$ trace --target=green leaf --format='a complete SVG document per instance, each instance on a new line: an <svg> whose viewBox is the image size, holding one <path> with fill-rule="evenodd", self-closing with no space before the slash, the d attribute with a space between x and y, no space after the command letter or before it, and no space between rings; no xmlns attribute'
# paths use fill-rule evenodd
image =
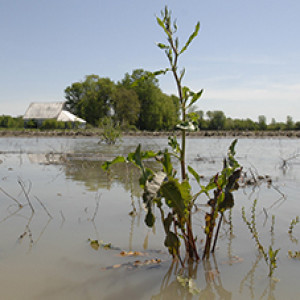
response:
<svg viewBox="0 0 300 300"><path fill-rule="evenodd" d="M162 20L158 17L156 17L157 22L159 26L160 26L165 30L166 30L163 20Z"/></svg>
<svg viewBox="0 0 300 300"><path fill-rule="evenodd" d="M143 170L142 175L139 180L139 183L142 188L144 188L146 184L147 181L152 178L153 174L154 174L152 170L148 168L144 169Z"/></svg>
<svg viewBox="0 0 300 300"><path fill-rule="evenodd" d="M185 101L187 101L188 97L189 99L190 93L190 89L188 87L184 86L183 88L182 86L182 96Z"/></svg>
<svg viewBox="0 0 300 300"><path fill-rule="evenodd" d="M193 176L196 180L199 185L200 183L200 177L198 173L190 166L188 166L188 170Z"/></svg>
<svg viewBox="0 0 300 300"><path fill-rule="evenodd" d="M235 155L235 147L238 140L236 138L231 144L229 148L229 154L233 156Z"/></svg>
<svg viewBox="0 0 300 300"><path fill-rule="evenodd" d="M200 27L200 22L198 22L195 27L195 30L194 31L190 36L184 47L182 49L179 54L182 54L188 47L193 40L198 34Z"/></svg>
<svg viewBox="0 0 300 300"><path fill-rule="evenodd" d="M174 209L174 210L180 217L180 218L184 217L187 212L188 212L187 209L191 199L192 198L190 192L190 187L189 183L185 181L180 184L177 179L170 179L170 180L166 182L162 185L160 190L161 194L165 199L168 206Z"/></svg>
<svg viewBox="0 0 300 300"><path fill-rule="evenodd" d="M148 211L145 217L145 222L148 227L152 228L155 222L155 218L152 212L151 207L148 207Z"/></svg>
<svg viewBox="0 0 300 300"><path fill-rule="evenodd" d="M202 89L197 93L192 93L192 98L188 106L186 107L188 108L192 106L201 96L204 90Z"/></svg>
<svg viewBox="0 0 300 300"><path fill-rule="evenodd" d="M165 231L167 234L170 230L170 227L172 223L173 219L173 217L171 213L169 213L167 217L164 219L163 223Z"/></svg>
<svg viewBox="0 0 300 300"><path fill-rule="evenodd" d="M171 37L170 33L167 29L163 20L162 20L158 17L156 17L157 22L159 26L163 28L164 32L166 33L168 37Z"/></svg>
<svg viewBox="0 0 300 300"><path fill-rule="evenodd" d="M242 169L241 168L233 172L231 176L228 178L228 182L226 186L226 190L230 191L235 190L238 188L237 181L240 177Z"/></svg>
<svg viewBox="0 0 300 300"><path fill-rule="evenodd" d="M180 242L176 234L170 231L169 231L166 236L164 243L164 245L168 248L170 253L174 255L176 255L178 254L178 250L180 246Z"/></svg>
<svg viewBox="0 0 300 300"><path fill-rule="evenodd" d="M117 157L111 161L106 161L106 162L102 164L101 168L106 171L108 170L110 166L116 163L125 162L126 162L126 159L124 157L120 156Z"/></svg>
<svg viewBox="0 0 300 300"><path fill-rule="evenodd" d="M172 148L175 153L180 153L181 149L180 150L180 146L177 140L176 136L172 137L173 136L169 136L168 139L168 145Z"/></svg>
<svg viewBox="0 0 300 300"><path fill-rule="evenodd" d="M157 46L161 49L169 49L169 46L166 45L162 43L157 43Z"/></svg>
<svg viewBox="0 0 300 300"><path fill-rule="evenodd" d="M171 160L170 153L166 152L165 152L162 160L163 168L164 171L169 177L172 176L173 170L173 166L171 162Z"/></svg>
<svg viewBox="0 0 300 300"><path fill-rule="evenodd" d="M219 205L219 210L220 212L224 212L224 211L233 207L234 205L234 199L232 193L228 192L226 192L222 195L224 195L224 198Z"/></svg>
<svg viewBox="0 0 300 300"><path fill-rule="evenodd" d="M172 71L168 68L160 70L159 70L152 73L155 77L156 76L163 74L164 76L168 71Z"/></svg>

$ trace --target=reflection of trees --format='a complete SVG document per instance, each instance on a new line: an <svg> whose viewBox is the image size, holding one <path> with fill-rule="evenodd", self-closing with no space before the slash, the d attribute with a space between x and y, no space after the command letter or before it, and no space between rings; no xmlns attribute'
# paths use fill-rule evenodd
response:
<svg viewBox="0 0 300 300"><path fill-rule="evenodd" d="M140 189L138 180L140 175L139 170L131 164L121 163L113 165L108 172L103 171L101 167L104 161L73 160L72 160L66 163L64 167L65 171L66 177L76 181L83 182L88 189L94 191L101 189L110 189L113 183L117 183L121 185L126 191L131 192L132 195L137 197L141 196L142 190Z"/></svg>

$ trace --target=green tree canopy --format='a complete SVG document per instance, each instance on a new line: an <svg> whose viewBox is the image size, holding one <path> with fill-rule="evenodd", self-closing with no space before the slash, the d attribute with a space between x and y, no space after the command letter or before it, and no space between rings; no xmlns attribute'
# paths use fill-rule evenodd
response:
<svg viewBox="0 0 300 300"><path fill-rule="evenodd" d="M209 119L209 129L216 130L224 130L225 127L226 117L224 113L225 112L219 111L209 111L206 113Z"/></svg>
<svg viewBox="0 0 300 300"><path fill-rule="evenodd" d="M140 104L137 93L132 89L128 89L122 86L118 86L115 93L113 97L113 106L115 114L115 120L118 122L122 125L136 125L137 122L139 118L140 112Z"/></svg>
<svg viewBox="0 0 300 300"><path fill-rule="evenodd" d="M178 121L179 102L177 96L166 96L159 88L157 79L151 72L145 71L142 69L138 69L133 71L131 75L126 72L124 79L119 84L128 89L134 90L138 97L140 105L140 111L139 118L137 122L137 127L142 130L165 130L174 128Z"/></svg>
<svg viewBox="0 0 300 300"><path fill-rule="evenodd" d="M258 118L258 126L259 130L265 130L267 129L267 125L266 118L264 115L260 115Z"/></svg>
<svg viewBox="0 0 300 300"><path fill-rule="evenodd" d="M101 78L97 75L87 75L84 81L76 82L69 86L65 90L65 97L67 100L66 104L66 108L73 113L85 119L89 123L95 126L100 118L107 116L110 112L112 105L112 97L116 87L114 83L108 78Z"/></svg>

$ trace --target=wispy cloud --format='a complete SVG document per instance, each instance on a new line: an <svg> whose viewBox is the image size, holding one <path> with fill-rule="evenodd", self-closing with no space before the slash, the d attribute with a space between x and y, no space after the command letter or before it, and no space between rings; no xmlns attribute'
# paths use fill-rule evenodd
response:
<svg viewBox="0 0 300 300"><path fill-rule="evenodd" d="M273 117L280 121L285 121L287 115L291 115L295 120L300 121L300 84L283 85L271 84L262 88L239 87L223 88L216 88L206 89L203 97L203 101L198 105L204 110L222 110L229 116L241 118L248 118L256 119L258 115L266 115L270 121Z"/></svg>
<svg viewBox="0 0 300 300"><path fill-rule="evenodd" d="M286 60L276 58L269 56L251 56L232 55L228 56L210 56L198 57L195 59L199 62L204 63L209 63L228 64L251 65L277 65L277 66L286 64Z"/></svg>

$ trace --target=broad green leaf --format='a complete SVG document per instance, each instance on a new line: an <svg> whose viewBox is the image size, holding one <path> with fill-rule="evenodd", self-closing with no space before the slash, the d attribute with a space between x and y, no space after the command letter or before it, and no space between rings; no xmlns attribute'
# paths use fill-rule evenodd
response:
<svg viewBox="0 0 300 300"><path fill-rule="evenodd" d="M202 88L198 93L194 93L192 94L192 98L188 106L186 107L188 108L192 106L201 96L204 90Z"/></svg>
<svg viewBox="0 0 300 300"><path fill-rule="evenodd" d="M237 181L240 177L242 168L241 170L241 168L233 172L231 176L228 178L228 182L226 186L226 190L230 191L235 190L238 188Z"/></svg>
<svg viewBox="0 0 300 300"><path fill-rule="evenodd" d="M190 36L184 47L182 49L179 54L182 54L188 47L193 40L198 34L200 27L200 22L198 22L195 27L195 30L194 31Z"/></svg>
<svg viewBox="0 0 300 300"><path fill-rule="evenodd" d="M102 164L101 168L106 171L108 170L110 166L116 163L124 162L127 160L124 157L120 156L117 157L111 161L106 161L106 162Z"/></svg>
<svg viewBox="0 0 300 300"><path fill-rule="evenodd" d="M145 217L145 222L148 227L152 228L155 222L155 218L152 212L151 207L150 208L149 206L148 211Z"/></svg>
<svg viewBox="0 0 300 300"><path fill-rule="evenodd" d="M170 253L174 255L176 255L178 254L178 250L180 246L180 242L176 234L170 231L169 231L166 236L164 243L164 245L168 248Z"/></svg>
<svg viewBox="0 0 300 300"><path fill-rule="evenodd" d="M226 193L223 193L224 197L223 201L219 204L219 210L220 212L224 212L224 211L233 207L234 205L234 199L232 193L228 192L224 192Z"/></svg>
<svg viewBox="0 0 300 300"><path fill-rule="evenodd" d="M164 219L163 223L165 231L167 234L170 230L170 227L172 223L173 219L173 217L171 213L169 213L167 217Z"/></svg>
<svg viewBox="0 0 300 300"><path fill-rule="evenodd" d="M142 167L141 151L141 144L139 144L134 153L133 158L134 161L137 165Z"/></svg>
<svg viewBox="0 0 300 300"><path fill-rule="evenodd" d="M190 190L190 186L187 181L180 184L177 179L172 179L162 184L161 189L160 188L161 195L165 198L166 202L167 205L175 210L175 211L180 217L184 217L187 212L187 208L192 197L191 198Z"/></svg>
<svg viewBox="0 0 300 300"><path fill-rule="evenodd" d="M151 150L147 151L142 151L141 154L143 160L145 160L153 158L159 155L160 154L161 154L160 150L159 152L155 152Z"/></svg>

